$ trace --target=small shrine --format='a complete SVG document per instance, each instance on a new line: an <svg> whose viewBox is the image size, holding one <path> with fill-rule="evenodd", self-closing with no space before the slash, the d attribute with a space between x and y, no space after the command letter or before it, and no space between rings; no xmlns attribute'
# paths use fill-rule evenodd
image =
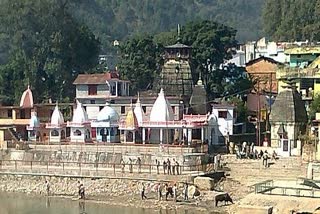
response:
<svg viewBox="0 0 320 214"><path fill-rule="evenodd" d="M33 111L32 113L31 111L31 116L29 124L26 128L28 132L28 140L31 141L40 141L41 134L40 131L40 122L35 111Z"/></svg>
<svg viewBox="0 0 320 214"><path fill-rule="evenodd" d="M92 141L91 136L91 124L88 118L87 112L85 110L82 105L78 100L76 106L76 107L73 112L73 117L71 122L67 121L67 127L70 127L70 139L71 143L77 143L90 142Z"/></svg>
<svg viewBox="0 0 320 214"><path fill-rule="evenodd" d="M49 131L49 142L52 143L60 143L60 142L65 140L66 138L66 126L63 115L59 109L58 104L57 104L51 116L50 124L49 122L48 124L47 122L46 127Z"/></svg>
<svg viewBox="0 0 320 214"><path fill-rule="evenodd" d="M302 134L306 132L307 115L304 103L299 92L297 91L294 83L289 80L284 88L278 95L272 107L270 115L271 133L271 146L277 148L278 155L279 154L286 157L294 155L300 156L302 151L301 150L302 147L301 142L298 138L300 134Z"/></svg>
<svg viewBox="0 0 320 214"><path fill-rule="evenodd" d="M96 120L91 123L91 126L96 129L96 141L99 142L116 143L120 142L119 120L119 116L117 112L111 107L109 102L108 101L98 114Z"/></svg>
<svg viewBox="0 0 320 214"><path fill-rule="evenodd" d="M156 143L160 142L160 144L164 143L173 142L173 132L169 126L169 121L173 121L174 119L174 113L172 109L171 105L165 96L164 91L162 88L152 108L149 121L150 121L150 125L154 123L155 126L150 127L151 131L150 136L150 140L149 138L150 143Z"/></svg>
<svg viewBox="0 0 320 214"><path fill-rule="evenodd" d="M139 129L139 124L136 116L134 112L132 104L131 103L131 108L128 112L125 119L123 126L121 127L121 131L122 129L124 133L123 135L123 139L124 143L129 143L127 142L135 143L141 139L141 138L138 131Z"/></svg>

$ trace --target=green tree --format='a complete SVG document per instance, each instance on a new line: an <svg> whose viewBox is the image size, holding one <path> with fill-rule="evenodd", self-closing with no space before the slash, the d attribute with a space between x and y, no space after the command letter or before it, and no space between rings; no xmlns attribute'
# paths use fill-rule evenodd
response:
<svg viewBox="0 0 320 214"><path fill-rule="evenodd" d="M0 6L0 30L3 34L8 35L9 41L9 57L7 62L0 67L1 85L9 84L13 86L9 89L2 87L1 94L10 94L11 99L6 99L10 104L18 102L24 88L29 84L33 90L35 98L37 102L43 102L49 98L58 99L62 99L66 97L72 98L74 95L74 90L72 86L72 82L78 74L92 68L97 64L99 49L99 42L87 27L75 21L68 11L69 1L57 0L44 0L40 1L26 0L15 2L7 0L2 0Z"/></svg>
<svg viewBox="0 0 320 214"><path fill-rule="evenodd" d="M309 122L310 122L315 119L316 113L319 113L320 111L320 94L316 94L316 95L310 105L309 112L308 111Z"/></svg>
<svg viewBox="0 0 320 214"><path fill-rule="evenodd" d="M121 77L131 81L133 93L134 92L150 88L156 75L159 70L160 62L160 47L154 43L152 36L135 36L135 37L127 41L120 45L120 49L121 57L119 67Z"/></svg>
<svg viewBox="0 0 320 214"><path fill-rule="evenodd" d="M279 41L309 40L313 41L317 41L320 39L319 22L320 20L319 15L320 1L318 0L266 0L265 5L263 11L263 15L264 31L273 39Z"/></svg>

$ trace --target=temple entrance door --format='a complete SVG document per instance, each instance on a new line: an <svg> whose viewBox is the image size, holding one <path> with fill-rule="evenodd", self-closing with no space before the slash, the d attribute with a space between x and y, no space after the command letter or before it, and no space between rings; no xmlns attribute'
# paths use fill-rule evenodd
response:
<svg viewBox="0 0 320 214"><path fill-rule="evenodd" d="M291 145L290 147L289 140L287 139L283 139L279 140L281 141L281 155L287 157L291 156L290 155Z"/></svg>
<svg viewBox="0 0 320 214"><path fill-rule="evenodd" d="M106 128L104 128L100 130L100 133L102 142L107 142L107 138L109 134L109 130Z"/></svg>

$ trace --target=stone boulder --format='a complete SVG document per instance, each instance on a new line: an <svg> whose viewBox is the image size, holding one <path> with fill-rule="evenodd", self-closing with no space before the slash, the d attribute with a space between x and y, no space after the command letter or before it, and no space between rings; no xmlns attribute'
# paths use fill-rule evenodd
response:
<svg viewBox="0 0 320 214"><path fill-rule="evenodd" d="M194 180L194 185L198 187L200 191L201 190L210 190L214 189L214 180L212 178L206 177L196 177Z"/></svg>
<svg viewBox="0 0 320 214"><path fill-rule="evenodd" d="M196 186L189 186L188 189L188 196L189 198L193 198L195 196L200 196L200 192Z"/></svg>

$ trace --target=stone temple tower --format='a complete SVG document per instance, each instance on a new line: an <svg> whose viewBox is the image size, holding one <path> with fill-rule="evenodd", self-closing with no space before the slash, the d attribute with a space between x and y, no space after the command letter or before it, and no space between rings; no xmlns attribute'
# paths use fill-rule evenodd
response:
<svg viewBox="0 0 320 214"><path fill-rule="evenodd" d="M180 96L183 100L187 101L190 97L192 93L193 83L191 73L190 61L191 57L191 47L180 43L179 38L177 43L173 45L165 47L165 53L164 64L161 71L159 79L159 84L156 88L163 88L167 96Z"/></svg>

